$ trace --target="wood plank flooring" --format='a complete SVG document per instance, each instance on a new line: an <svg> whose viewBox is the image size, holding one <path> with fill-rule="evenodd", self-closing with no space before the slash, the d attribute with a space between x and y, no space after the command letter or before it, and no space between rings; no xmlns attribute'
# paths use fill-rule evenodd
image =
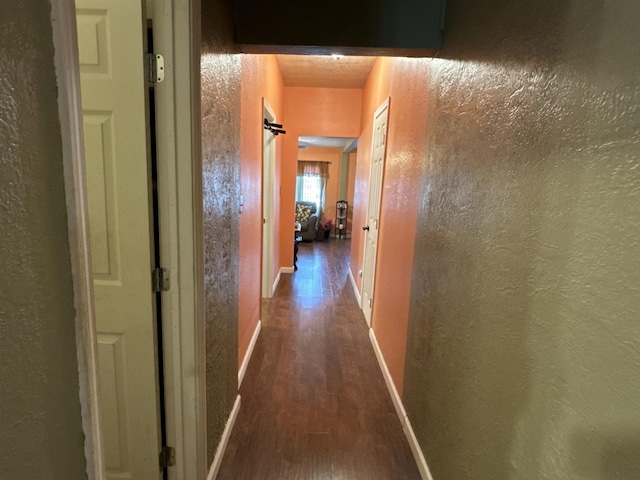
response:
<svg viewBox="0 0 640 480"><path fill-rule="evenodd" d="M332 240L299 245L297 273L283 275L275 297L263 302L263 326L241 388L242 404L217 479L252 479L375 480L420 479L419 473L394 408L369 340L366 323L357 303L348 276L349 240Z"/></svg>

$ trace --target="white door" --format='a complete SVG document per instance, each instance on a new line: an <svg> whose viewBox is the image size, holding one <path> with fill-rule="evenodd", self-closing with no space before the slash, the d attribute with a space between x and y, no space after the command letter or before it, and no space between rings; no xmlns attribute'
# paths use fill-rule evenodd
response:
<svg viewBox="0 0 640 480"><path fill-rule="evenodd" d="M106 470L108 479L150 480L161 478L158 458L160 446L155 316L151 286L151 249L146 107L143 62L143 27L142 6L140 0L76 0L84 127L92 262L96 312L101 421L104 440Z"/></svg>
<svg viewBox="0 0 640 480"><path fill-rule="evenodd" d="M263 128L263 190L262 194L263 206L263 230L262 253L262 298L270 298L273 296L274 273L274 250L275 246L274 233L274 220L273 220L275 200L275 137L273 133ZM265 99L263 102L263 110L264 118L271 122L275 122L275 115Z"/></svg>
<svg viewBox="0 0 640 480"><path fill-rule="evenodd" d="M386 143L388 120L388 110L389 100L387 99L378 109L374 115L372 143L372 156L370 173L369 198L366 219L367 224L362 227L365 231L365 242L363 272L362 303L362 309L367 323L371 327L371 317L374 295L375 277L378 234L380 226L379 220L386 149Z"/></svg>

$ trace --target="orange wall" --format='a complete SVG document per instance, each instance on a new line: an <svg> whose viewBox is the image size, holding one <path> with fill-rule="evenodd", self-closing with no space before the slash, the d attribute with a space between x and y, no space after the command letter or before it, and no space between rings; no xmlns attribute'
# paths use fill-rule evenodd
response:
<svg viewBox="0 0 640 480"><path fill-rule="evenodd" d="M298 156L298 160L312 160L329 162L329 177L327 180L325 194L325 207L324 214L321 220L328 219L333 219L335 224L335 205L338 200L342 154L342 148L311 147L306 149L299 149Z"/></svg>
<svg viewBox="0 0 640 480"><path fill-rule="evenodd" d="M372 327L398 392L402 394L414 244L418 205L419 184L421 175L424 150L427 109L427 85L426 62L420 59L392 58L379 58L365 86L363 98L362 121L363 126L358 149L354 201L354 225L363 225L367 204L373 118L375 111L386 98L390 96L387 148L380 219L380 225L372 318ZM355 228L352 234L351 267L359 288L361 281L358 275L363 259L363 237L361 229Z"/></svg>
<svg viewBox="0 0 640 480"><path fill-rule="evenodd" d="M295 192L298 152L298 136L314 136L357 137L360 132L360 123L362 103L362 89L345 89L290 87L285 87L284 127L287 133L284 137L284 146L281 176L280 263L280 267L292 267L293 259L293 235Z"/></svg>
<svg viewBox="0 0 640 480"><path fill-rule="evenodd" d="M260 317L261 289L262 193L263 131L263 96L274 110L278 121L283 120L284 87L282 77L274 55L242 55L241 108L241 171L240 175L241 193L244 197L244 208L240 218L238 346L238 361L240 366L244 359L252 336ZM278 206L279 200L279 173L281 169L283 144L282 136L277 136L276 141L276 185L274 190ZM274 265L280 264L279 252L276 248ZM276 241L275 245L279 245L279 231L276 231ZM277 208L274 221L278 224L279 220Z"/></svg>
<svg viewBox="0 0 640 480"><path fill-rule="evenodd" d="M352 225L360 227L366 224L365 219L368 199L370 162L371 162L372 122L373 114L378 107L389 95L389 74L387 64L388 60L382 57L376 61L364 88L361 113L361 130L359 137L354 188L353 215ZM359 274L362 269L364 250L363 237L361 228L354 228L352 232L350 269L360 292L362 288L362 279Z"/></svg>

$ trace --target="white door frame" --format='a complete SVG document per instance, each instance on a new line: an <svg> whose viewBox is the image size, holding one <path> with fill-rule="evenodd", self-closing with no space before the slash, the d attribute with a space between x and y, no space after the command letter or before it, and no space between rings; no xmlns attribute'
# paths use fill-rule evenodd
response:
<svg viewBox="0 0 640 480"><path fill-rule="evenodd" d="M364 240L364 249L362 287L360 305L366 320L369 327L372 327L372 305L374 300L375 284L375 276L376 270L379 234L380 213L382 204L382 196L384 181L384 166L386 162L386 139L388 128L388 121L389 97L378 108L373 116L373 127L371 142L371 163L370 168L369 191L365 221L369 229L365 231ZM386 112L387 120L384 134L385 138L385 144L382 162L382 172L380 173L379 190L373 191L375 182L373 181L376 132L376 120ZM373 235L371 228L373 228L376 236L376 248L372 258L367 263L367 248L369 241L369 235ZM371 200L375 196L377 196L378 211L373 213L375 225L368 225L371 214L370 210ZM370 278L371 288L370 292L364 291ZM365 304L367 295L369 295L370 305Z"/></svg>
<svg viewBox="0 0 640 480"><path fill-rule="evenodd" d="M156 85L156 127L160 245L161 266L170 270L171 289L163 295L162 304L167 444L176 449L176 466L168 468L170 480L205 479L208 471L206 444L206 393L204 279L204 264L200 105L200 0L177 2L170 0L154 0L153 36L155 52L164 55L166 76L163 83Z"/></svg>
<svg viewBox="0 0 640 480"><path fill-rule="evenodd" d="M155 51L165 56L165 83L156 87L158 120L157 128L160 213L161 261L171 272L173 288L163 296L163 307L166 405L168 444L176 448L176 467L169 467L170 480L184 480L206 477L206 426L203 257L200 124L200 0L192 0L182 3L169 0L154 0L155 17L154 34ZM88 216L77 38L74 0L52 1L52 22L63 158L70 250L73 276L77 350L84 443L88 480L105 480L103 447L99 413L95 319L88 227Z"/></svg>
<svg viewBox="0 0 640 480"><path fill-rule="evenodd" d="M262 212L263 223L262 234L262 298L272 298L274 291L274 269L275 233L273 221L275 208L274 201L275 171L275 136L267 130L263 129L263 167ZM276 122L275 113L265 98L263 98L263 118L265 118L270 122ZM267 142L268 136L271 136L271 141ZM264 128L261 124L260 128Z"/></svg>
<svg viewBox="0 0 640 480"><path fill-rule="evenodd" d="M80 75L76 27L75 4L73 0L62 0L51 3L55 66L58 86L58 105L62 143L63 163L70 255L73 279L77 356L78 362L81 412L84 435L84 449L89 480L106 480L102 435L100 424L97 364L97 342L91 259L89 246L86 171L84 157L83 117L81 108Z"/></svg>

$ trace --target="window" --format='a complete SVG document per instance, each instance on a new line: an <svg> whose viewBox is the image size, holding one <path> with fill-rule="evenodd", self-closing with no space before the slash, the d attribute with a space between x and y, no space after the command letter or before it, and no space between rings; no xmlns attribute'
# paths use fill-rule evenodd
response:
<svg viewBox="0 0 640 480"><path fill-rule="evenodd" d="M296 186L296 201L308 201L316 204L316 211L319 217L321 217L324 209L326 181L328 177L328 169L329 165L327 162L313 161L298 161L298 166Z"/></svg>
<svg viewBox="0 0 640 480"><path fill-rule="evenodd" d="M301 182L302 188L302 192L300 192L299 198L303 201L307 201L315 203L318 210L320 209L321 201L321 176L304 175Z"/></svg>

